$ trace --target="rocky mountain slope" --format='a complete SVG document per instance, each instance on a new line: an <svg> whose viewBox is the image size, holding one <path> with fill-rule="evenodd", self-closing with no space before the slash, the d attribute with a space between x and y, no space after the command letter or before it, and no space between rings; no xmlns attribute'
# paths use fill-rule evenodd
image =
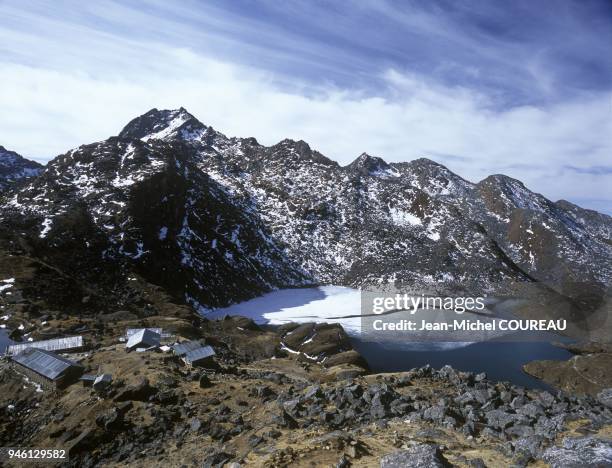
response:
<svg viewBox="0 0 612 468"><path fill-rule="evenodd" d="M152 282L163 286L176 297L189 301L195 298L206 305L218 305L255 295L264 290L285 285L306 284L308 276L296 267L269 238L258 215L236 205L225 189L196 167L186 147L179 142L142 141L112 138L103 142L81 147L53 160L36 180L8 196L3 209L3 224L13 228L4 234L9 248L23 248L24 243L34 257L44 259L66 271L76 272L91 283L100 283L100 275L114 276L113 282L128 281L128 271L140 272Z"/></svg>
<svg viewBox="0 0 612 468"><path fill-rule="evenodd" d="M0 245L7 255L25 255L69 275L84 290L106 278L108 286L97 293L105 298L128 285L131 271L164 288L177 299L201 308L214 307L260 294L273 288L321 283L362 286L400 282L427 288L451 285L472 291L493 291L510 281L541 281L563 292L565 285L580 282L605 290L612 277L612 218L565 202L553 203L512 178L495 174L474 185L434 162L423 158L407 163L389 163L364 153L344 168L300 141L285 140L267 148L252 138L231 138L203 124L182 108L175 110L153 110L131 121L116 137L75 149L52 160L36 179L4 196L0 209L1 226Z"/></svg>
<svg viewBox="0 0 612 468"><path fill-rule="evenodd" d="M564 202L554 203L527 189L518 181L498 174L475 184L469 183L442 166L426 159L388 164L379 158L363 154L346 167L341 167L300 141L285 140L271 147L264 147L251 138L244 139L230 138L202 124L182 108L176 111L152 111L128 124L119 136L146 140L184 141L193 148L200 167L224 186L245 198L259 211L274 235L317 281L359 285L370 282L395 280L420 281L473 281L480 285L510 278L531 277L551 283L585 279L608 284L612 276L611 259L612 217L594 214Z"/></svg>
<svg viewBox="0 0 612 468"><path fill-rule="evenodd" d="M66 450L71 458L60 466L81 467L108 466L300 467L323 466L357 467L452 466L460 467L537 466L608 466L612 460L611 426L612 396L609 390L591 397L527 389L505 382L488 381L486 375L457 371L448 366L436 371L428 366L401 373L365 375L346 349L347 337L337 325L319 326L315 340L302 341L314 324L289 324L278 330L263 329L243 317L209 321L188 315L147 317L146 325L162 327L176 339L200 339L213 346L217 353L214 365L204 369L187 368L169 352L125 352L125 344L118 341L127 327L145 324L126 314L107 317L59 320L52 318L42 328L65 328L75 321L87 330L86 341L93 351L69 355L92 373L112 373L112 381L107 387L95 388L74 384L59 392L38 391L35 383L0 361L0 443L7 447L46 447ZM285 352L288 338L311 348L307 352L325 358L313 361L305 353ZM6 461L5 466L23 466L23 460Z"/></svg>
<svg viewBox="0 0 612 468"><path fill-rule="evenodd" d="M9 151L0 145L0 193L17 184L27 179L38 175L42 170L43 166L36 162L24 158L14 151Z"/></svg>

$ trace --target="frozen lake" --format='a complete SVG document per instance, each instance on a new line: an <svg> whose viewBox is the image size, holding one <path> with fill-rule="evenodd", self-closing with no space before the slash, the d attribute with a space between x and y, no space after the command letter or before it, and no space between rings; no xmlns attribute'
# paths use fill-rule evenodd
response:
<svg viewBox="0 0 612 468"><path fill-rule="evenodd" d="M340 323L350 335L357 335L360 330L360 290L335 286L323 286L315 288L301 288L277 290L256 298L224 308L211 311L204 314L207 318L220 318L226 315L241 315L253 319L256 323L278 325L291 322L317 322Z"/></svg>
<svg viewBox="0 0 612 468"><path fill-rule="evenodd" d="M261 324L278 325L291 322L303 323L310 322L340 323L351 337L355 347L369 363L373 371L380 372L402 371L429 364L437 368L447 364L461 370L480 372L485 371L491 379L512 381L517 384L531 387L548 388L545 384L529 376L522 371L522 366L530 361L544 359L561 360L568 359L572 354L547 342L490 342L468 343L381 343L366 342L360 339L361 323L361 294L359 290L335 286L324 286L315 288L278 290L245 302L207 312L204 316L211 319L232 315L246 316Z"/></svg>

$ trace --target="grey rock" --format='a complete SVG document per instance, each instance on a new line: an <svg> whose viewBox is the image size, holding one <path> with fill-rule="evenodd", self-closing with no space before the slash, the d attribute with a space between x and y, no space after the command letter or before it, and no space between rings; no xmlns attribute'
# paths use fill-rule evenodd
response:
<svg viewBox="0 0 612 468"><path fill-rule="evenodd" d="M494 429L490 427L484 427L480 433L482 436L490 438L497 438L497 439L501 438L502 434L501 432Z"/></svg>
<svg viewBox="0 0 612 468"><path fill-rule="evenodd" d="M544 391L539 393L539 399L541 403L545 408L549 408L554 404L556 400L554 396L550 393L546 391Z"/></svg>
<svg viewBox="0 0 612 468"><path fill-rule="evenodd" d="M276 397L276 394L270 387L266 386L259 386L255 388L254 395L260 398L264 401L267 401L271 399Z"/></svg>
<svg viewBox="0 0 612 468"><path fill-rule="evenodd" d="M443 424L447 427L453 428L457 427L458 424L456 419L451 416L446 416L443 421Z"/></svg>
<svg viewBox="0 0 612 468"><path fill-rule="evenodd" d="M545 414L544 410L540 404L536 402L532 402L524 405L517 409L517 413L526 416L536 419L540 416Z"/></svg>
<svg viewBox="0 0 612 468"><path fill-rule="evenodd" d="M597 401L608 408L612 409L612 388L608 388L601 391L601 392L597 394Z"/></svg>
<svg viewBox="0 0 612 468"><path fill-rule="evenodd" d="M446 408L443 406L438 405L427 408L423 413L423 418L436 422L442 422L446 415Z"/></svg>
<svg viewBox="0 0 612 468"><path fill-rule="evenodd" d="M309 387L306 391L303 398L307 400L320 398L324 395L322 394L320 386L316 385Z"/></svg>
<svg viewBox="0 0 612 468"><path fill-rule="evenodd" d="M536 433L531 426L518 424L510 427L505 430L505 433L511 436L520 438L532 436Z"/></svg>
<svg viewBox="0 0 612 468"><path fill-rule="evenodd" d="M193 418L190 422L190 428L192 432L199 432L202 426L202 425L201 421L197 418Z"/></svg>
<svg viewBox="0 0 612 468"><path fill-rule="evenodd" d="M515 410L521 407L526 404L526 400L524 396L523 395L519 395L512 399L512 400L510 404L511 408L515 409Z"/></svg>
<svg viewBox="0 0 612 468"><path fill-rule="evenodd" d="M249 446L253 448L257 446L263 442L264 441L263 437L253 434L248 438L247 442Z"/></svg>
<svg viewBox="0 0 612 468"><path fill-rule="evenodd" d="M488 391L483 389L474 389L466 392L461 395L454 400L460 404L465 404L475 402L479 403L481 405L486 404L489 400L490 397Z"/></svg>
<svg viewBox="0 0 612 468"><path fill-rule="evenodd" d="M545 416L541 416L536 423L534 427L535 433L541 435L550 439L554 438L558 432L562 430L564 425L565 419L565 415L558 415L551 418Z"/></svg>
<svg viewBox="0 0 612 468"><path fill-rule="evenodd" d="M468 461L468 465L473 467L476 468L487 468L486 464L484 462L481 458L475 458L477 459L472 459Z"/></svg>
<svg viewBox="0 0 612 468"><path fill-rule="evenodd" d="M462 427L461 429L462 433L468 436L473 436L475 433L475 424L471 421L466 421L466 422Z"/></svg>
<svg viewBox="0 0 612 468"><path fill-rule="evenodd" d="M432 444L419 444L407 449L389 454L381 458L380 463L380 468L441 468L449 466L437 446Z"/></svg>
<svg viewBox="0 0 612 468"><path fill-rule="evenodd" d="M564 401L560 401L562 402L557 402L552 406L551 410L553 414L558 414L567 412L569 408L569 403L568 403Z"/></svg>
<svg viewBox="0 0 612 468"><path fill-rule="evenodd" d="M283 405L284 409L291 414L295 414L296 412L300 411L301 407L301 405L299 399L295 399L284 402Z"/></svg>
<svg viewBox="0 0 612 468"><path fill-rule="evenodd" d="M554 468L600 468L612 466L612 441L592 437L585 437L583 438L566 438L563 440L562 447L551 447L544 452L542 459Z"/></svg>
<svg viewBox="0 0 612 468"><path fill-rule="evenodd" d="M157 392L157 389L151 386L150 385L148 379L143 378L135 385L131 386L120 392L115 396L114 401L118 402L131 400L132 401L146 401L153 395Z"/></svg>
<svg viewBox="0 0 612 468"><path fill-rule="evenodd" d="M95 420L97 425L107 431L114 431L119 429L123 424L123 418L122 414L115 408L113 408L108 411L97 415Z"/></svg>
<svg viewBox="0 0 612 468"><path fill-rule="evenodd" d="M485 417L487 421L489 426L496 429L504 429L508 427L514 423L516 419L515 415L505 412L501 410L492 410L485 413Z"/></svg>
<svg viewBox="0 0 612 468"><path fill-rule="evenodd" d="M438 372L439 376L444 379L456 384L460 383L461 379L457 371L454 369L449 365L445 365L445 366L441 368Z"/></svg>
<svg viewBox="0 0 612 468"><path fill-rule="evenodd" d="M221 467L230 461L233 455L222 451L214 451L213 453L205 458L203 464L203 468L212 468Z"/></svg>
<svg viewBox="0 0 612 468"><path fill-rule="evenodd" d="M273 417L273 422L282 427L293 429L297 428L298 424L296 420L283 409L279 413Z"/></svg>
<svg viewBox="0 0 612 468"><path fill-rule="evenodd" d="M543 437L539 435L530 435L532 436L522 437L512 442L512 446L514 451L518 453L523 453L528 454L530 458L539 458L543 452L544 447L547 445L547 440Z"/></svg>

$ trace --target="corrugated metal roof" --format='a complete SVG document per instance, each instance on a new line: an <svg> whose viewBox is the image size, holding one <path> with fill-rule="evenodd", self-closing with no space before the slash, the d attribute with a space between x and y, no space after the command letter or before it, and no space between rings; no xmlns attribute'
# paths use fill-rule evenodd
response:
<svg viewBox="0 0 612 468"><path fill-rule="evenodd" d="M210 358L216 354L214 350L211 346L204 346L197 349L188 352L185 356L185 360L189 363L193 363L203 359Z"/></svg>
<svg viewBox="0 0 612 468"><path fill-rule="evenodd" d="M176 344L172 347L174 354L178 356L182 356L186 354L191 351L195 350L204 346L198 341L189 341Z"/></svg>
<svg viewBox="0 0 612 468"><path fill-rule="evenodd" d="M160 334L150 329L141 329L130 336L126 345L126 348L131 349L131 348L140 347L146 348L155 346L159 346L161 338Z"/></svg>
<svg viewBox="0 0 612 468"><path fill-rule="evenodd" d="M130 337L135 334L141 332L141 331L146 329L154 332L160 335L160 337L163 333L163 329L161 328L137 328L133 329L127 329L126 332L126 338L129 340Z"/></svg>
<svg viewBox="0 0 612 468"><path fill-rule="evenodd" d="M14 361L31 370L51 380L56 380L62 376L69 368L75 367L82 368L78 363L71 361L51 352L35 348L30 348L13 357Z"/></svg>
<svg viewBox="0 0 612 468"><path fill-rule="evenodd" d="M20 353L27 349L33 348L42 349L48 351L66 351L68 350L82 348L84 343L83 336L74 336L70 337L66 337L54 339L19 343L8 346L6 350L7 354L12 356Z"/></svg>

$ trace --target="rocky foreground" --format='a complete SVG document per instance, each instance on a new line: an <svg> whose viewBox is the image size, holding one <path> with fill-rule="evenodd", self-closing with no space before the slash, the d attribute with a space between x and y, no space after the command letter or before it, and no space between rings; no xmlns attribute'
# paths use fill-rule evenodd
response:
<svg viewBox="0 0 612 468"><path fill-rule="evenodd" d="M527 389L447 367L437 370L428 367L401 373L368 375L367 367L339 326L307 324L265 329L240 316L212 322L189 315L169 317L156 316L141 320L121 313L94 320L45 318L47 330L81 330L92 344L92 350L71 358L80 360L88 372L113 374L112 384L101 391L75 384L60 392L43 392L2 363L0 371L0 445L69 449L71 459L65 466L204 466L208 467L267 466L379 466L383 467L428 466L609 466L612 462L612 390L604 390L594 397ZM187 369L168 352L127 353L119 338L128 326L162 326L181 339L202 339L213 346L218 354L215 369Z"/></svg>

